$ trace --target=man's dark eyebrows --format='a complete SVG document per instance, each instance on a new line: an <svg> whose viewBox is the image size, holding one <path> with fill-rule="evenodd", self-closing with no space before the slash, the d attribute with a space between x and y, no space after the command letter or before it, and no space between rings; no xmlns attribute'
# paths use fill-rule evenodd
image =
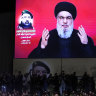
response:
<svg viewBox="0 0 96 96"><path fill-rule="evenodd" d="M71 17L72 19L72 16L65 16L67 17L61 16L57 16L62 18Z"/></svg>
<svg viewBox="0 0 96 96"><path fill-rule="evenodd" d="M57 16L61 19L65 18L62 16L61 16Z"/></svg>
<svg viewBox="0 0 96 96"><path fill-rule="evenodd" d="M65 18L71 19L72 17L73 16L68 16Z"/></svg>
<svg viewBox="0 0 96 96"><path fill-rule="evenodd" d="M71 16L66 16L69 17L73 17Z"/></svg>

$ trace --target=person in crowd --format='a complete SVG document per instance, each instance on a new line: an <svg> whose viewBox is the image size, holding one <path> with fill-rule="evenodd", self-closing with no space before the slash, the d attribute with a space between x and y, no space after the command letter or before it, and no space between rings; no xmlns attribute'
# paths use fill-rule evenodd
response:
<svg viewBox="0 0 96 96"><path fill-rule="evenodd" d="M18 71L18 73L16 77L15 86L16 84L15 89L21 93L22 93L23 81L23 75L21 71Z"/></svg>
<svg viewBox="0 0 96 96"><path fill-rule="evenodd" d="M60 81L59 79L60 84L59 88L60 96L62 96L66 88L65 79L65 74L63 70L62 69L60 76Z"/></svg>

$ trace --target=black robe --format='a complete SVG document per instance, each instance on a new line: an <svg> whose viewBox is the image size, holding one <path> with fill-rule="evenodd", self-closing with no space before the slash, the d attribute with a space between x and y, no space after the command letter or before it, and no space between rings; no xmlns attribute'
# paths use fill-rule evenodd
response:
<svg viewBox="0 0 96 96"><path fill-rule="evenodd" d="M50 36L48 40L48 44L45 49L41 49L41 39L40 39L38 47L33 50L29 55L28 58L82 58L86 57L84 58L90 57L94 57L94 44L91 38L88 36L88 44L82 44L78 35L77 36L78 30L76 30L74 29L70 38L66 39L62 38L59 37L56 29L55 29L53 30L52 30L49 32Z"/></svg>

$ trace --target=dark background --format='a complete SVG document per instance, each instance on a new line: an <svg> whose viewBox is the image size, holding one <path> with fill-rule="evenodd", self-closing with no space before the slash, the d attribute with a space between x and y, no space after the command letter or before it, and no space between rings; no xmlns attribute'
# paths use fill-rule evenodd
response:
<svg viewBox="0 0 96 96"><path fill-rule="evenodd" d="M13 71L13 66L14 50L14 46L15 34L14 36L15 32L15 0L5 0L7 1L2 0L0 3L0 73L3 72L8 72L12 73Z"/></svg>

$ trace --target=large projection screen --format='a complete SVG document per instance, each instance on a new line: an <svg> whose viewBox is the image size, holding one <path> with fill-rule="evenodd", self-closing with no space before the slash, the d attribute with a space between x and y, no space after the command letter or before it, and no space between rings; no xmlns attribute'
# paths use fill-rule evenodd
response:
<svg viewBox="0 0 96 96"><path fill-rule="evenodd" d="M41 38L43 29L46 28L49 30L56 28L56 19L54 15L54 8L57 3L63 1L61 0L16 0L16 4L15 19L15 54L14 58L27 58L31 51L37 47L40 39ZM65 0L72 3L76 6L77 10L77 16L74 22L74 28L77 29L78 29L78 26L83 25L84 29L85 28L87 35L91 37L93 40L95 46L96 44L96 6L96 0ZM21 21L22 21L21 15L24 10L28 11L33 15L31 16L33 17L29 18L32 25L32 27L23 29L19 26Z"/></svg>

